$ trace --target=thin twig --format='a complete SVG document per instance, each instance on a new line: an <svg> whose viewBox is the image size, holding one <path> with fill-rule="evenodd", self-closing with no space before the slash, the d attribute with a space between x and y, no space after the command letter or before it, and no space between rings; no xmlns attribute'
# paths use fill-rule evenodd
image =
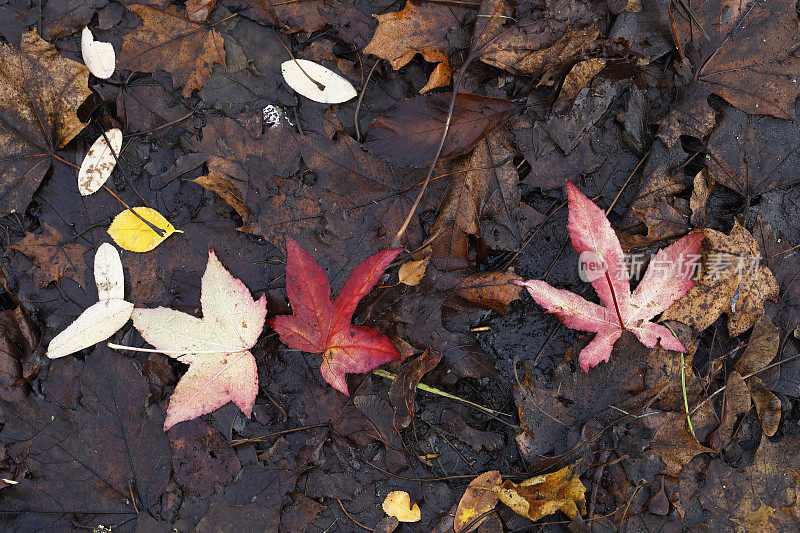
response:
<svg viewBox="0 0 800 533"><path fill-rule="evenodd" d="M365 81L364 82L360 93L357 102L354 115L354 124L356 136L356 140L360 142L361 140L361 135L359 123L359 115L363 97L366 91L367 86L375 69L380 62L382 58L378 58L373 65L370 70Z"/></svg>
<svg viewBox="0 0 800 533"><path fill-rule="evenodd" d="M394 249L400 247L400 242L414 215L419 205L433 174L436 165L441 155L451 122L459 88L460 83L468 65L469 65L474 57L471 53L453 78L453 90L449 107L439 144L436 152L432 160L424 182L404 222L393 239L392 246Z"/></svg>
<svg viewBox="0 0 800 533"><path fill-rule="evenodd" d="M344 507L341 501L342 500L337 499L336 500L339 504L342 510L349 519L355 523L355 524L368 531L374 531L374 529L368 527L362 524L353 518L347 511Z"/></svg>
<svg viewBox="0 0 800 533"><path fill-rule="evenodd" d="M608 217L623 192L632 178L636 173L645 161L649 155L651 150L648 150L630 174L621 188L618 192L615 198L611 204L606 211L606 217Z"/></svg>

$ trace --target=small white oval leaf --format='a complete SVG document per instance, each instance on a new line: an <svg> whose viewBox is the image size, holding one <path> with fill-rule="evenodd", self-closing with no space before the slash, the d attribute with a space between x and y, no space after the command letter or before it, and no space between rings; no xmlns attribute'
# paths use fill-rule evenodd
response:
<svg viewBox="0 0 800 533"><path fill-rule="evenodd" d="M124 275L121 260L117 249L112 245L108 243L103 243L98 249L95 257L94 268L95 281L98 289L99 300L118 299L124 299Z"/></svg>
<svg viewBox="0 0 800 533"><path fill-rule="evenodd" d="M54 359L65 356L91 346L108 338L119 330L130 318L134 308L133 304L123 300L111 299L98 302L87 309L71 324L54 338L48 347L47 357Z"/></svg>
<svg viewBox="0 0 800 533"><path fill-rule="evenodd" d="M78 176L78 187L81 195L87 196L97 191L107 180L111 174L116 164L116 158L120 153L122 145L122 132L116 127L104 133L111 145L112 151L102 135L95 141L81 164Z"/></svg>
<svg viewBox="0 0 800 533"><path fill-rule="evenodd" d="M84 62L92 74L98 78L107 79L114 73L115 67L115 52L112 44L107 42L95 41L91 31L86 27L82 30L81 51Z"/></svg>
<svg viewBox="0 0 800 533"><path fill-rule="evenodd" d="M331 104L343 103L357 96L357 92L351 83L338 74L317 63L302 59L284 61L281 66L282 73L287 84L294 90L303 96L317 102Z"/></svg>

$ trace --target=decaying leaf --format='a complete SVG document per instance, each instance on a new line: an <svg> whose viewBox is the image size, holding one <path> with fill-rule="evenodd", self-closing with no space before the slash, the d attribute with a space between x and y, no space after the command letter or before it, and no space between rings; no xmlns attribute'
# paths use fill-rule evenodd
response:
<svg viewBox="0 0 800 533"><path fill-rule="evenodd" d="M507 480L500 486L492 489L501 501L517 513L534 521L561 510L571 519L585 512L585 493L586 489L577 475L573 474L571 467L566 467L553 473L534 477L517 484Z"/></svg>
<svg viewBox="0 0 800 533"><path fill-rule="evenodd" d="M777 282L767 266L760 264L761 251L758 244L750 233L737 222L729 235L710 229L703 230L708 243L704 251L704 267L702 277L679 302L664 313L663 318L676 320L691 325L698 331L706 329L724 313L728 315L728 330L732 336L737 336L753 326L764 311L764 301L776 299L779 289Z"/></svg>
<svg viewBox="0 0 800 533"><path fill-rule="evenodd" d="M62 57L54 46L41 39L35 31L23 34L20 49L7 44L0 44L0 92L3 96L0 102L0 153L4 154L0 162L0 217L15 211L24 212L51 164L51 156L65 145L83 129L84 125L77 116L77 109L91 93L88 87L89 70L82 64Z"/></svg>
<svg viewBox="0 0 800 533"><path fill-rule="evenodd" d="M112 44L107 42L96 41L88 27L84 27L81 38L81 54L85 64L91 73L98 78L105 79L109 79L114 72L116 64L116 55Z"/></svg>
<svg viewBox="0 0 800 533"><path fill-rule="evenodd" d="M231 401L249 418L258 390L258 377L255 359L249 350L256 342L262 330L266 313L266 299L253 300L247 287L227 271L210 248L209 259L201 283L201 302L203 318L161 307L154 309L136 309L133 314L133 323L144 339L163 353L189 365L189 369L179 381L170 399L164 426L165 430L182 421L189 420L213 411Z"/></svg>
<svg viewBox="0 0 800 533"><path fill-rule="evenodd" d="M590 302L575 293L555 288L541 280L530 280L522 283L534 299L567 326L576 329L598 333L595 337L579 354L579 364L584 371L610 358L613 346L624 330L634 333L644 345L651 348L660 342L665 349L685 352L686 348L667 328L651 321L655 316L667 310L677 300L688 292L694 283L692 276L703 238L702 232L692 233L658 252L637 288L631 294L628 273L620 243L603 211L578 190L572 183L568 182L567 187L569 199L569 231L573 246L580 255L581 269L585 280L590 281L605 307Z"/></svg>
<svg viewBox="0 0 800 533"><path fill-rule="evenodd" d="M749 390L765 435L772 436L777 432L781 416L781 401L765 384L759 377L752 374L761 370L772 362L778 353L780 342L780 331L772 322L768 315L764 314L755 323L750 340L745 351L735 366L735 370L742 376L747 376L746 383Z"/></svg>
<svg viewBox="0 0 800 533"><path fill-rule="evenodd" d="M393 381L389 393L389 400L394 410L394 419L396 426L403 428L408 427L415 412L415 400L417 392L417 387L424 376L439 364L441 357L439 353L429 348L418 357L413 360L404 367Z"/></svg>
<svg viewBox="0 0 800 533"><path fill-rule="evenodd" d="M120 52L119 68L144 72L154 72L158 70L164 70L171 73L175 87L183 87L182 93L187 99L195 89L200 89L211 75L214 64L226 65L226 55L222 36L213 27L189 21L172 8L162 11L150 6L135 4L128 8L142 19L142 24L132 33L125 35Z"/></svg>
<svg viewBox="0 0 800 533"><path fill-rule="evenodd" d="M139 216L130 210L125 210L116 216L109 227L108 233L120 247L126 250L137 252L146 252L152 250L177 231L158 211L147 207L134 207L133 209ZM160 236L153 228L157 228L163 232ZM149 224L142 220L142 217L146 220Z"/></svg>
<svg viewBox="0 0 800 533"><path fill-rule="evenodd" d="M709 453L713 450L700 444L697 439L689 430L685 413L671 412L659 412L642 418L642 422L654 432L649 444L650 448L665 464L665 473L670 476L678 476L683 468L696 456L702 453ZM705 412L701 411L693 417L693 424L698 425L698 417L705 416Z"/></svg>
<svg viewBox="0 0 800 533"><path fill-rule="evenodd" d="M460 29L465 25L466 10L455 6L446 6L433 3L409 1L401 11L372 15L380 22L370 42L364 50L364 54L372 54L389 61L395 71L408 64L418 52L428 62L437 64L427 83L419 92L424 93L432 89L449 85L452 73L448 52L463 48L467 45L468 34Z"/></svg>
<svg viewBox="0 0 800 533"><path fill-rule="evenodd" d="M463 278L457 284L455 291L459 296L484 308L491 309L499 313L507 314L509 305L512 301L519 300L522 294L519 284L523 279L510 269L506 271L486 272L476 273Z"/></svg>
<svg viewBox="0 0 800 533"><path fill-rule="evenodd" d="M217 0L188 0L186 3L186 11L188 19L194 22L203 22L207 21L215 5Z"/></svg>
<svg viewBox="0 0 800 533"><path fill-rule="evenodd" d="M315 62L303 59L291 59L281 64L281 71L286 82L291 88L303 96L317 102L329 104L336 104L345 102L357 96L357 92L350 82L338 74Z"/></svg>
<svg viewBox="0 0 800 533"><path fill-rule="evenodd" d="M719 425L708 438L710 445L715 451L719 451L730 442L740 417L750 411L751 407L751 399L750 392L745 382L737 371L732 371L728 377L724 393L723 409L722 418Z"/></svg>
<svg viewBox="0 0 800 533"><path fill-rule="evenodd" d="M404 491L392 491L386 497L382 505L383 510L387 515L395 517L398 521L411 523L420 521L421 517L421 511L417 503L411 504L410 497L408 493Z"/></svg>
<svg viewBox="0 0 800 533"><path fill-rule="evenodd" d="M87 267L82 255L87 251L86 247L76 242L65 242L61 234L47 222L43 222L41 234L28 234L22 240L11 246L31 259L34 263L33 274L43 288L52 282L57 282L63 277L68 277L74 280L79 286L84 287L84 273Z"/></svg>
<svg viewBox="0 0 800 533"><path fill-rule="evenodd" d="M116 299L124 299L124 272L119 254L114 246L108 243L102 243L95 254L94 269L95 282L98 290L99 300Z"/></svg>
<svg viewBox="0 0 800 533"><path fill-rule="evenodd" d="M771 0L760 2L751 0L739 3L711 2L692 6L692 17L684 10L675 10L674 26L680 49L689 61L690 67L686 69L684 83L692 85L690 90L703 98L703 109L708 108L704 98L711 93L717 94L738 108L750 114L770 115L791 120L794 116L794 105L800 91L795 79L800 65L800 60L794 53L798 35L797 17L792 0ZM691 109L691 116L684 116L683 121L689 128L698 109ZM697 38L699 24L711 39ZM686 128L685 133L694 135L693 130Z"/></svg>
<svg viewBox="0 0 800 533"><path fill-rule="evenodd" d="M496 507L499 498L496 490L500 485L502 481L499 471L490 471L482 474L474 479L469 485L458 504L454 521L454 529L456 533L468 533L476 529L488 517L478 518Z"/></svg>
<svg viewBox="0 0 800 533"><path fill-rule="evenodd" d="M102 300L83 311L79 317L49 343L47 355L52 359L59 358L89 347L108 338L119 330L131 317L134 307L132 303L119 299Z"/></svg>
<svg viewBox="0 0 800 533"><path fill-rule="evenodd" d="M448 113L451 97L450 93L436 93L421 96L401 102L391 110L375 118L367 130L364 145L367 150L393 164L419 166L430 163L438 148ZM481 139L513 115L515 107L512 101L458 92L446 140L441 152L441 157L468 153Z"/></svg>
<svg viewBox="0 0 800 533"><path fill-rule="evenodd" d="M544 218L534 209L522 201L522 189L519 185L519 175L513 161L514 150L502 130L497 129L479 142L468 156L441 163L437 174L453 175L449 193L431 230L432 235L438 235L432 244L435 257L434 265L449 270L466 266L466 256L460 243L465 243L469 235L480 239L487 247L497 250L519 250L533 227Z"/></svg>
<svg viewBox="0 0 800 533"><path fill-rule="evenodd" d="M268 325L278 332L282 342L293 348L313 353L323 353L321 372L326 382L349 397L346 379L346 373L365 373L385 363L399 358L399 353L391 341L379 332L369 328L351 324L352 317L360 300L367 295L389 265L403 249L384 250L365 260L355 268L335 300L332 299L330 286L323 270L306 251L294 241L287 237L286 290L293 311L293 315L280 315L268 320Z"/></svg>
<svg viewBox="0 0 800 533"><path fill-rule="evenodd" d="M122 133L117 127L107 131L96 140L87 153L81 165L78 175L78 189L82 196L87 196L92 194L102 187L110 176L115 166L122 147Z"/></svg>
<svg viewBox="0 0 800 533"><path fill-rule="evenodd" d="M564 2L549 2L535 5L527 10L527 17L515 19L515 23L486 44L479 52L480 59L488 64L508 70L516 74L527 75L538 79L548 72L558 74L560 70L570 67L579 60L584 59L601 34L596 24L593 4L572 0Z"/></svg>

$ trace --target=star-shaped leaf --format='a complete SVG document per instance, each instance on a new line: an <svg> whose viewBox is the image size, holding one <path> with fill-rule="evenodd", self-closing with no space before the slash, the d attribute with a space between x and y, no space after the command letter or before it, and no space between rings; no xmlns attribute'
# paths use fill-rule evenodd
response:
<svg viewBox="0 0 800 533"><path fill-rule="evenodd" d="M660 341L663 348L685 352L685 347L667 328L651 321L656 315L665 311L693 286L692 276L703 238L702 232L691 233L656 254L642 280L632 294L620 242L603 211L578 190L574 185L568 182L567 187L569 199L569 231L574 248L579 253L585 278L590 281L605 307L588 301L575 293L555 288L540 279L521 282L536 301L570 328L597 333L594 339L579 354L579 363L584 371L602 361L608 361L614 344L624 330L632 331L645 346L652 348Z"/></svg>
<svg viewBox="0 0 800 533"><path fill-rule="evenodd" d="M172 9L161 11L152 7L135 4L128 8L142 19L142 23L135 32L125 36L120 52L118 68L146 72L154 72L162 69L171 73L175 88L183 86L182 95L188 99L194 89L200 89L211 75L213 64L226 65L226 56L222 37L213 27L191 22Z"/></svg>
<svg viewBox="0 0 800 533"><path fill-rule="evenodd" d="M190 365L187 372L178 383L171 397L164 426L165 430L182 421L189 420L213 411L232 400L245 415L249 416L258 390L258 380L256 362L249 349L255 344L262 330L266 313L266 301L264 295L258 300L253 300L247 287L227 271L210 249L209 258L201 284L201 302L203 318L161 307L154 309L136 309L133 313L133 323L144 339L163 353Z"/></svg>
<svg viewBox="0 0 800 533"><path fill-rule="evenodd" d="M382 334L372 329L351 324L352 317L360 300L369 292L401 249L384 250L368 258L357 266L334 301L331 296L330 286L323 270L306 251L294 241L287 238L287 260L286 277L287 294L293 310L293 315L281 315L271 319L267 322L280 336L281 341L293 348L313 353L323 353L321 371L324 379L336 389L349 396L345 377L347 373L365 373L385 363L399 358L399 353L391 341Z"/></svg>

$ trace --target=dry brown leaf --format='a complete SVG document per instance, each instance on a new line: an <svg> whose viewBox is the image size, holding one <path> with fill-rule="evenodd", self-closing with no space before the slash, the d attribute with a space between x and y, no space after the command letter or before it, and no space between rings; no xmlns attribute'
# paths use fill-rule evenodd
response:
<svg viewBox="0 0 800 533"><path fill-rule="evenodd" d="M458 295L485 308L504 314L508 314L508 306L511 302L519 299L523 293L523 288L512 281L522 281L521 277L516 274L512 268L506 271L484 272L473 274L459 280L455 290Z"/></svg>
<svg viewBox="0 0 800 533"><path fill-rule="evenodd" d="M206 80L211 76L214 64L226 65L226 58L222 36L212 27L192 22L184 18L174 9L160 10L144 5L133 5L128 7L142 19L142 24L132 33L125 35L117 68L145 72L154 72L158 70L164 70L170 73L175 87L183 87L182 94L187 98L191 95L193 90L202 88Z"/></svg>
<svg viewBox="0 0 800 533"><path fill-rule="evenodd" d="M33 274L42 288L53 282L57 282L63 277L69 277L84 288L84 276L88 268L82 256L88 249L80 244L73 242L65 242L61 234L46 222L43 222L42 233L38 234L29 233L22 240L11 246L31 259L34 263Z"/></svg>
<svg viewBox="0 0 800 533"><path fill-rule="evenodd" d="M739 372L733 371L728 377L724 393L722 420L714 432L710 435L708 440L711 446L715 451L719 451L730 442L739 419L743 415L750 411L751 405L750 396L750 392L744 380Z"/></svg>
<svg viewBox="0 0 800 533"><path fill-rule="evenodd" d="M586 489L577 475L573 474L571 467L566 467L553 473L534 477L517 484L507 480L500 486L493 489L501 501L517 513L534 521L561 510L571 519L575 519L577 515L585 513L585 493Z"/></svg>
<svg viewBox="0 0 800 533"><path fill-rule="evenodd" d="M502 480L499 471L488 471L475 478L469 485L459 503L456 512L454 522L454 529L456 533L468 533L476 529L488 517L477 518L495 508L500 497L492 490L499 487Z"/></svg>
<svg viewBox="0 0 800 533"><path fill-rule="evenodd" d="M688 429L686 414L674 412L661 412L641 418L645 425L655 431L650 443L650 448L665 464L664 474L675 477L679 475L684 466L690 462L696 455L714 451L701 445ZM701 411L696 416L703 416L705 412ZM693 423L697 424L694 418Z"/></svg>
<svg viewBox="0 0 800 533"><path fill-rule="evenodd" d="M462 30L466 9L433 3L417 3L409 0L402 11L375 15L380 23L371 41L364 50L364 53L375 55L389 61L394 70L398 70L410 62L417 53L421 54L426 61L437 64L427 83L419 92L424 93L432 89L450 84L452 71L447 52L465 47L467 43L468 34Z"/></svg>
<svg viewBox="0 0 800 533"><path fill-rule="evenodd" d="M24 212L51 164L51 155L64 146L84 128L76 113L78 108L91 93L88 87L89 70L83 64L61 57L54 46L41 39L35 31L23 34L20 49L7 44L0 44L0 152L3 156L0 160L0 217L15 211Z"/></svg>
<svg viewBox="0 0 800 533"><path fill-rule="evenodd" d="M761 252L758 244L750 233L737 222L729 235L710 229L704 229L707 241L704 257L702 277L683 298L679 300L663 314L663 318L675 320L691 325L699 331L706 329L724 313L728 315L728 328L731 335L736 336L751 328L764 312L764 301L776 299L779 289L776 281L769 269L758 262Z"/></svg>
<svg viewBox="0 0 800 533"><path fill-rule="evenodd" d="M561 90L554 105L558 109L564 109L573 101L578 94L594 77L599 72L606 66L606 60L601 58L592 58L581 62L573 66L565 78L562 84Z"/></svg>
<svg viewBox="0 0 800 533"><path fill-rule="evenodd" d="M186 5L186 14L188 19L194 22L203 22L207 21L215 5L217 0L187 0Z"/></svg>

